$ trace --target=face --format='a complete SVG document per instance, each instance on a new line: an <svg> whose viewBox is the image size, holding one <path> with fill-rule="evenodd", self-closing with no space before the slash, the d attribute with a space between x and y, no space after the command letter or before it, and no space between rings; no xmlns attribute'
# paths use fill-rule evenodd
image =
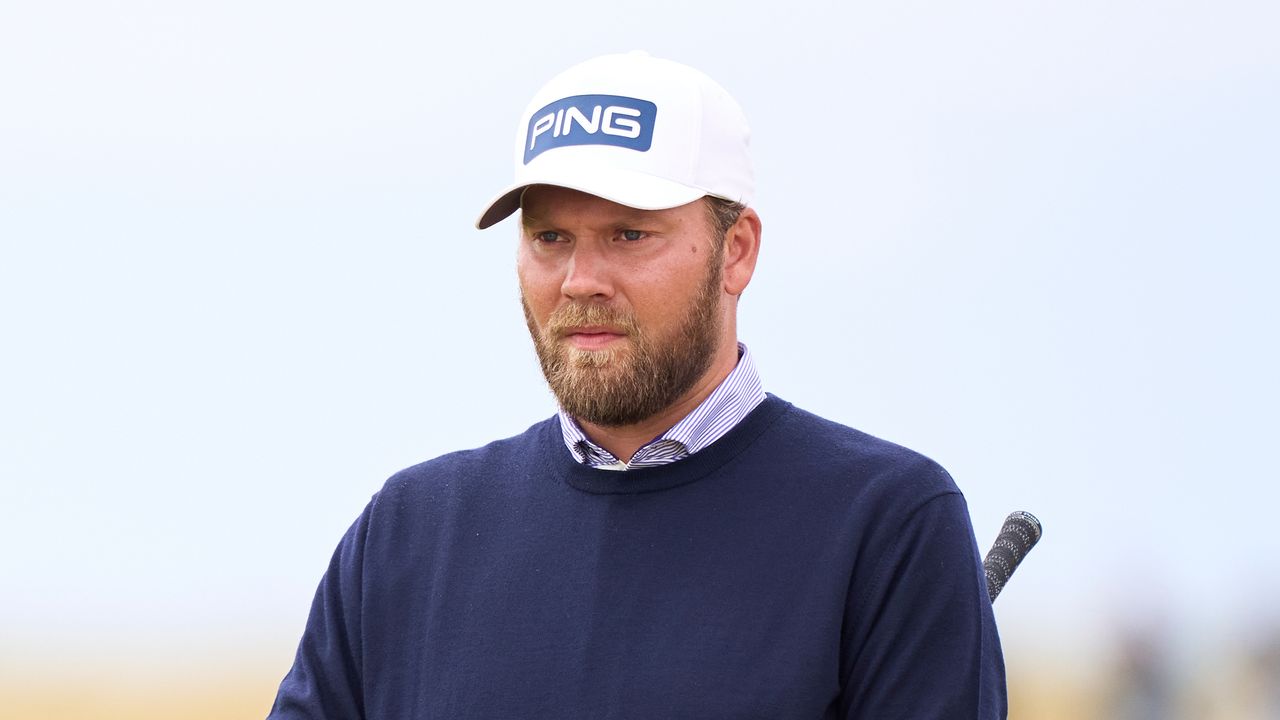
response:
<svg viewBox="0 0 1280 720"><path fill-rule="evenodd" d="M518 266L524 312L545 377L563 408L575 418L608 427L634 424L660 413L685 395L708 372L716 346L723 341L721 255L702 201L670 210L640 211L562 187L536 186L525 193Z"/></svg>

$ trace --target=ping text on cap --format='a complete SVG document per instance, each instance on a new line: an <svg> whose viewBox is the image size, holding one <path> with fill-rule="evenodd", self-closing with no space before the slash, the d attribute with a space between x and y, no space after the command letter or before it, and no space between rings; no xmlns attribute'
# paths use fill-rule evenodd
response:
<svg viewBox="0 0 1280 720"><path fill-rule="evenodd" d="M557 100L534 112L529 121L522 163L527 164L541 153L554 148L581 145L601 145L622 147L643 152L650 150L657 108L653 102L640 99L613 95L576 95Z"/></svg>

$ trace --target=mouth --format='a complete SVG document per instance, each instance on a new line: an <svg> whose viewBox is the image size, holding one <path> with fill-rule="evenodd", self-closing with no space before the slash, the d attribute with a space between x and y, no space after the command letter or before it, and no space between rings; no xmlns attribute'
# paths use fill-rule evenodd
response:
<svg viewBox="0 0 1280 720"><path fill-rule="evenodd" d="M625 333L619 329L603 326L584 326L567 328L559 334L573 347L583 350L598 350L603 349L616 342L620 341L626 337Z"/></svg>

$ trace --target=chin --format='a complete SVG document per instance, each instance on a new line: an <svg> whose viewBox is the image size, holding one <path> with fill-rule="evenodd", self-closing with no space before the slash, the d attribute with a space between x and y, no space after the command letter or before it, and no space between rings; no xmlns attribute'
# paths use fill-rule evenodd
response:
<svg viewBox="0 0 1280 720"><path fill-rule="evenodd" d="M579 368L598 368L602 369L615 366L620 362L620 357L623 353L622 348L592 349L586 349L574 347L567 347L564 358L567 366Z"/></svg>

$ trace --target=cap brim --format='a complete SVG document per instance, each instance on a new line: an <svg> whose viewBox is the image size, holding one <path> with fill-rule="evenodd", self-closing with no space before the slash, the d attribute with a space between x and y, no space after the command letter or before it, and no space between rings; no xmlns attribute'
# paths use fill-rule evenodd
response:
<svg viewBox="0 0 1280 720"><path fill-rule="evenodd" d="M489 205L476 222L476 228L485 229L505 219L519 209L522 194L526 188L535 185L549 185L568 188L596 196L626 206L643 210L658 210L682 206L709 194L705 189L692 187L666 179L634 171L615 168L594 168L585 172L580 168L575 168L575 172L544 172L535 177L528 177L502 191Z"/></svg>

